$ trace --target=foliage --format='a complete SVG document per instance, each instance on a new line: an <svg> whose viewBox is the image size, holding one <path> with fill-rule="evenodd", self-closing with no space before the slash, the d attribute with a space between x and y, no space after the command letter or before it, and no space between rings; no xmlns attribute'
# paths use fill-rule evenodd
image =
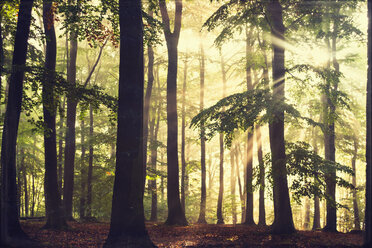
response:
<svg viewBox="0 0 372 248"><path fill-rule="evenodd" d="M273 117L273 113L284 110L287 113L295 117L300 117L299 112L291 105L286 103L280 99L274 99L268 89L255 89L240 93L234 94L219 101L214 105L202 111L191 120L191 127L200 127L203 122L206 130L206 138L209 140L218 133L223 133L225 141L227 147L230 147L233 139L235 131L240 130L244 131L251 127L256 123L261 123L274 121Z"/></svg>
<svg viewBox="0 0 372 248"><path fill-rule="evenodd" d="M353 175L353 171L350 167L331 161L326 160L319 156L311 149L310 145L304 142L297 142L295 143L286 143L286 158L287 172L290 177L290 191L294 200L300 203L301 201L301 197L308 197L313 198L317 195L320 199L325 198L331 200L333 199L326 194L326 186L327 174L331 171ZM272 175L273 171L272 166L268 166L272 163L270 154L266 154L264 158L264 165L268 170L267 178L270 185L272 185ZM345 180L340 176L336 176L335 180L337 185L344 188L353 189L353 185ZM338 203L333 202L338 207L346 207ZM259 184L258 179L255 185Z"/></svg>

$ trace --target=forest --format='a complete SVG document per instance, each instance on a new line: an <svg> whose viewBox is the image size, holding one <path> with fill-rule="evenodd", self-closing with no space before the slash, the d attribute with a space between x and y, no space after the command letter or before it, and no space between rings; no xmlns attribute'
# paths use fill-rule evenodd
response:
<svg viewBox="0 0 372 248"><path fill-rule="evenodd" d="M1 138L0 247L131 247L135 248L158 247L372 247L372 183L372 0L67 0L0 0L0 134Z"/></svg>

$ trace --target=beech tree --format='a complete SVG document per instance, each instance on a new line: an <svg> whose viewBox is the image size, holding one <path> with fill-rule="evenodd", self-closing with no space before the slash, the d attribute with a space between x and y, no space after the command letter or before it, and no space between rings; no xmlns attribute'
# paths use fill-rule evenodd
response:
<svg viewBox="0 0 372 248"><path fill-rule="evenodd" d="M143 32L141 0L132 1L120 0L119 5L120 33L120 66L118 112L117 141L116 150L116 165L110 228L104 247L155 247L151 241L145 228L143 202L144 187L143 180L144 175L143 166L143 121L144 107L143 102L144 98L143 45Z"/></svg>
<svg viewBox="0 0 372 248"><path fill-rule="evenodd" d="M54 89L55 78L56 55L57 50L56 43L56 38L54 26L54 14L53 1L43 0L43 18L44 30L46 38L45 72L45 79L43 83L42 98L43 96L43 109L45 126L44 131L45 166L45 180L46 210L47 221L45 227L43 228L62 229L67 227L61 203L61 197L58 186L57 167L57 153L56 130L56 120L57 104L55 100Z"/></svg>
<svg viewBox="0 0 372 248"><path fill-rule="evenodd" d="M8 100L6 108L3 131L1 153L1 174L2 178L1 182L0 221L0 244L6 246L21 246L36 247L38 244L30 240L20 226L17 202L16 164L16 147L17 135L21 110L23 87L23 83L25 71L27 49L28 45L28 39L30 31L31 15L34 0L21 0L19 7L17 26L15 37L12 66L12 70L9 83Z"/></svg>
<svg viewBox="0 0 372 248"><path fill-rule="evenodd" d="M178 129L177 106L177 80L178 58L178 42L181 28L182 12L182 0L175 0L175 12L174 29L171 33L170 22L165 0L159 0L160 10L164 27L164 33L167 46L168 54L167 88L167 158L167 190L168 212L168 217L165 224L172 225L188 225L180 200L179 179L178 150Z"/></svg>

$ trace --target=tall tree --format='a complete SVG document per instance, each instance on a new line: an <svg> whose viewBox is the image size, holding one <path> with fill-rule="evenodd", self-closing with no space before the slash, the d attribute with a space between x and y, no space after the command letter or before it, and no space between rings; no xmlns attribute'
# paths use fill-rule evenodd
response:
<svg viewBox="0 0 372 248"><path fill-rule="evenodd" d="M182 13L182 0L175 0L175 10L174 29L171 33L170 22L165 0L159 0L159 4L161 13L168 53L167 89L167 150L167 186L168 216L166 222L169 225L186 225L188 224L180 202L179 181L178 149L178 130L177 107L177 80L178 58L178 44L181 27Z"/></svg>
<svg viewBox="0 0 372 248"><path fill-rule="evenodd" d="M232 216L234 226L237 222L236 205L235 191L236 193L236 185L235 166L235 151L234 151L236 148L232 146L230 149L230 158L231 168L230 187L230 192L232 197L231 200Z"/></svg>
<svg viewBox="0 0 372 248"><path fill-rule="evenodd" d="M8 102L5 115L2 139L1 156L1 179L0 224L0 244L8 247L13 245L24 246L33 244L29 239L20 226L17 202L16 167L16 145L18 128L21 109L24 76L29 33L30 32L31 14L34 0L21 0L19 7L17 26L15 37L12 66L12 70L9 83Z"/></svg>
<svg viewBox="0 0 372 248"><path fill-rule="evenodd" d="M43 22L46 39L45 72L45 78L42 89L43 107L44 121L45 125L44 134L45 164L45 182L46 210L47 221L44 228L63 229L67 227L63 212L60 192L58 187L57 164L57 153L56 130L56 119L57 105L54 94L56 55L57 51L55 30L54 25L54 11L53 2L49 0L43 0Z"/></svg>
<svg viewBox="0 0 372 248"><path fill-rule="evenodd" d="M257 154L259 165L259 220L258 225L263 226L267 225L266 224L266 220L265 203L265 170L263 158L262 143L261 131L261 127L258 125L256 125L255 129L257 149Z"/></svg>
<svg viewBox="0 0 372 248"><path fill-rule="evenodd" d="M74 169L76 145L76 130L75 128L77 101L76 97L72 92L67 94L67 104L65 144L64 176L63 199L63 204L65 213L67 220L73 220L72 209L73 200L74 178ZM69 62L67 70L67 81L73 88L76 84L76 65L78 45L78 31L75 25L70 32L70 45L69 58ZM79 15L75 10L69 14L72 15ZM79 4L80 0L77 0L77 4Z"/></svg>
<svg viewBox="0 0 372 248"><path fill-rule="evenodd" d="M360 226L359 209L357 199L357 192L356 173L356 162L358 154L358 143L357 138L354 134L353 140L354 150L353 149L352 159L351 164L352 162L352 169L354 173L352 176L352 183L354 187L353 191L352 189L353 200L353 204L354 220L354 230L360 230Z"/></svg>
<svg viewBox="0 0 372 248"><path fill-rule="evenodd" d="M199 224L206 224L207 222L205 218L206 212L206 157L206 153L205 148L206 142L205 133L205 129L203 124L201 124L201 129L200 127L201 132L200 136L201 136L200 140L201 144L201 194L200 209L198 221ZM200 45L200 110L201 112L204 108L204 94L205 74L205 55L203 45L201 40Z"/></svg>
<svg viewBox="0 0 372 248"><path fill-rule="evenodd" d="M217 224L224 224L223 213L222 209L223 207L223 202L224 182L224 148L223 133L220 133L219 136L220 159L219 170L219 189L217 207ZM222 50L220 47L219 51L220 57L220 63L222 75L223 90L222 94L224 98L226 94L226 75L225 64L224 59L222 55Z"/></svg>
<svg viewBox="0 0 372 248"><path fill-rule="evenodd" d="M247 154L246 167L245 169L246 173L245 177L246 186L245 190L246 194L246 211L244 224L249 225L255 225L253 217L253 183L252 185L253 177L253 154L254 132L254 125L248 129L247 138ZM252 38L252 29L246 24L245 30L246 36L246 78L247 90L253 90L252 75L252 68L250 58L252 55L252 46L251 42Z"/></svg>
<svg viewBox="0 0 372 248"><path fill-rule="evenodd" d="M295 230L293 223L292 211L291 209L287 178L287 173L285 160L286 156L285 152L284 131L284 111L280 109L275 109L273 115L273 119L269 124L270 145L272 157L273 190L274 206L274 222L272 226L272 233L293 233ZM273 99L279 103L283 101L285 93L284 89L285 83L285 49L282 45L284 42L284 36L285 28L283 22L283 10L279 0L270 0L267 6L267 13L269 18L271 29L273 53L272 64L273 84ZM281 41L280 45L278 41Z"/></svg>
<svg viewBox="0 0 372 248"><path fill-rule="evenodd" d="M143 151L144 159L144 170L145 176L146 175L146 171L147 151L147 147L149 132L149 126L148 128L149 120L149 114L150 104L153 86L154 78L153 67L154 69L154 51L152 45L149 43L147 46L148 58L148 62L147 83L147 87L144 102L144 153ZM149 15L151 17L153 16L153 12L151 11L150 10ZM144 178L144 182L145 184L146 176Z"/></svg>
<svg viewBox="0 0 372 248"><path fill-rule="evenodd" d="M119 0L119 7L120 39L120 64L118 112L117 140L116 157L116 165L112 207L110 229L104 247L154 247L147 233L144 221L143 199L144 189L143 179L144 175L143 166L143 129L144 93L143 30L141 0L135 0L131 1L123 0Z"/></svg>
<svg viewBox="0 0 372 248"><path fill-rule="evenodd" d="M81 152L80 171L80 198L79 213L80 219L84 219L85 217L86 203L86 179L85 156L86 151L85 142L85 125L84 116L81 122Z"/></svg>
<svg viewBox="0 0 372 248"><path fill-rule="evenodd" d="M186 170L186 157L185 153L186 135L186 90L187 84L188 62L188 54L185 55L184 64L183 80L182 95L182 102L181 113L182 117L181 122L181 203L186 215L186 208L185 210L186 200L186 194L185 190L186 186L185 184L187 171Z"/></svg>
<svg viewBox="0 0 372 248"><path fill-rule="evenodd" d="M92 104L90 104L89 109L89 154L88 165L87 184L87 188L86 209L86 217L91 219L92 215L92 187L93 167L93 158L94 154L93 145L93 136L94 126L93 109Z"/></svg>
<svg viewBox="0 0 372 248"><path fill-rule="evenodd" d="M372 247L372 0L368 0L368 62L368 66L367 89L367 99L366 108L367 122L366 129L367 133L366 138L366 195L365 218L365 226L364 243L364 247Z"/></svg>

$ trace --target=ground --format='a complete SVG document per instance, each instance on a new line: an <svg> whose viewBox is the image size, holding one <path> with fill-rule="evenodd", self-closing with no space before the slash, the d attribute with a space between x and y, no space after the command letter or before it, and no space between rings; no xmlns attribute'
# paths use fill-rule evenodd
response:
<svg viewBox="0 0 372 248"><path fill-rule="evenodd" d="M173 227L165 226L160 223L148 223L147 227L151 238L158 247L169 247L173 248L184 247L284 247L338 247L361 247L363 238L362 234L326 233L319 231L299 231L295 234L282 236L278 235L272 235L268 232L268 228L254 227L239 225L192 225L185 227ZM23 228L30 237L43 243L47 247L65 248L82 247L86 248L91 247L102 247L108 233L109 227L109 223L86 223L70 222L71 230L65 231L54 231L40 230L44 222L27 220L22 222Z"/></svg>

